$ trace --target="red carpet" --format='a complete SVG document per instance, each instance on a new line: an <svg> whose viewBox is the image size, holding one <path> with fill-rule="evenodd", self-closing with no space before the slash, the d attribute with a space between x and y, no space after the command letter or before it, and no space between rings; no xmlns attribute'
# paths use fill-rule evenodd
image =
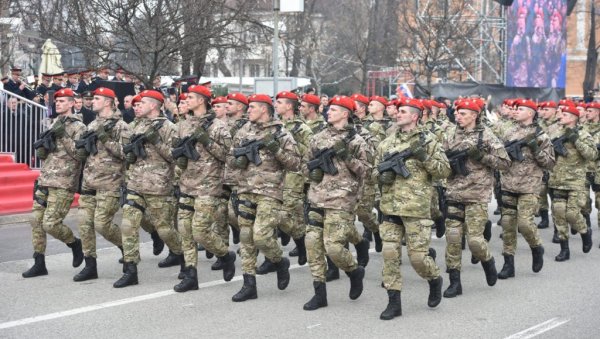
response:
<svg viewBox="0 0 600 339"><path fill-rule="evenodd" d="M34 182L39 175L39 171L29 169L28 165L15 163L12 154L0 153L0 215L29 212L32 210L33 202L32 198ZM76 195L72 208L77 206L77 201L78 195Z"/></svg>

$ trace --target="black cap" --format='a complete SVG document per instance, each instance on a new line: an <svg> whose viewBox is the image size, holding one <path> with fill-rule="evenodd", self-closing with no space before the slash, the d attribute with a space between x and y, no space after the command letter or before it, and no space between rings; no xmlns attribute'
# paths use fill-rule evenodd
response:
<svg viewBox="0 0 600 339"><path fill-rule="evenodd" d="M93 94L91 91L84 91L82 95L82 97L87 98L91 98L89 97L93 98L94 95Z"/></svg>

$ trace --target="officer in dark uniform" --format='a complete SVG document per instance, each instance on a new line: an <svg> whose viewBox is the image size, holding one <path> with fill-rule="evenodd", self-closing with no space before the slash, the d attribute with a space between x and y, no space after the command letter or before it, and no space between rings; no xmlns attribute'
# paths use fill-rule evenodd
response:
<svg viewBox="0 0 600 339"><path fill-rule="evenodd" d="M14 66L11 70L11 76L8 81L4 86L4 89L15 94L28 99L33 99L34 94L31 90L27 88L26 83L22 81L21 76L22 69Z"/></svg>

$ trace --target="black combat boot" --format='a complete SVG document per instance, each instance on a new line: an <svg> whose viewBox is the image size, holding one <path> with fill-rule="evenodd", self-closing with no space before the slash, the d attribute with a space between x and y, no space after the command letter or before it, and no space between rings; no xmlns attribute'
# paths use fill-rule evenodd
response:
<svg viewBox="0 0 600 339"><path fill-rule="evenodd" d="M21 273L24 278L38 277L37 276L47 275L48 273L45 263L45 255L40 253L35 252L33 255L34 260L34 264L30 269L25 272Z"/></svg>
<svg viewBox="0 0 600 339"><path fill-rule="evenodd" d="M378 253L382 252L382 249L383 243L379 232L374 232L373 235L375 243L375 251Z"/></svg>
<svg viewBox="0 0 600 339"><path fill-rule="evenodd" d="M514 255L504 255L504 264L501 271L498 274L498 279L506 279L511 277L515 277L514 259Z"/></svg>
<svg viewBox="0 0 600 339"><path fill-rule="evenodd" d="M326 281L328 282L339 279L340 275L339 273L339 269L335 264L330 258L329 256L326 256L327 263L328 267L325 275L326 277Z"/></svg>
<svg viewBox="0 0 600 339"><path fill-rule="evenodd" d="M553 235L552 242L553 243L559 244L560 242L560 238L559 238L556 226L554 226L554 231Z"/></svg>
<svg viewBox="0 0 600 339"><path fill-rule="evenodd" d="M213 258L214 257L214 253L211 252L207 250L205 250L206 258L209 259Z"/></svg>
<svg viewBox="0 0 600 339"><path fill-rule="evenodd" d="M477 259L473 254L471 257L471 263L473 264L477 264L479 263L479 259Z"/></svg>
<svg viewBox="0 0 600 339"><path fill-rule="evenodd" d="M185 263L185 259L183 254L182 254L177 257L179 257L180 271L178 275L178 279L180 275L183 278L181 279L185 278L185 277L187 273L187 268Z"/></svg>
<svg viewBox="0 0 600 339"><path fill-rule="evenodd" d="M185 272L186 272L185 276L182 281L178 284L174 286L174 291L179 292L185 292L191 290L198 290L198 280L197 271L196 267L190 266L185 268Z"/></svg>
<svg viewBox="0 0 600 339"><path fill-rule="evenodd" d="M461 241L461 249L464 250L465 250L466 246L466 237L464 233L463 233Z"/></svg>
<svg viewBox="0 0 600 339"><path fill-rule="evenodd" d="M435 262L437 255L437 253L435 249L430 247L428 250L428 256L430 256Z"/></svg>
<svg viewBox="0 0 600 339"><path fill-rule="evenodd" d="M387 290L388 298L388 304L385 310L381 313L380 318L382 320L390 320L398 316L402 316L401 299L401 292L396 290Z"/></svg>
<svg viewBox="0 0 600 339"><path fill-rule="evenodd" d="M295 243L298 250L298 263L301 267L307 263L307 257L305 243L305 236L301 236L303 237L297 239L293 239Z"/></svg>
<svg viewBox="0 0 600 339"><path fill-rule="evenodd" d="M357 244L355 246L356 251L357 255L357 259L358 265L363 266L361 267L366 267L369 261L369 250L370 244L368 240L364 238L362 238L362 240Z"/></svg>
<svg viewBox="0 0 600 339"><path fill-rule="evenodd" d="M560 243L561 252L555 257L555 261L562 262L570 259L570 253L568 239L566 240L561 240Z"/></svg>
<svg viewBox="0 0 600 339"><path fill-rule="evenodd" d="M203 245L199 243L197 243L197 251L205 251L205 249Z"/></svg>
<svg viewBox="0 0 600 339"><path fill-rule="evenodd" d="M489 242L492 236L492 224L490 220L488 220L485 225L483 233L483 236L486 241Z"/></svg>
<svg viewBox="0 0 600 339"><path fill-rule="evenodd" d="M279 261L276 265L275 263L277 275L277 285L279 290L285 290L289 284L290 280L290 275L289 271L290 263L288 258L284 257L282 257L280 263Z"/></svg>
<svg viewBox="0 0 600 339"><path fill-rule="evenodd" d="M257 299L256 276L248 274L243 274L243 285L240 291L232 297L232 301L237 302L242 302L251 299Z"/></svg>
<svg viewBox="0 0 600 339"><path fill-rule="evenodd" d="M232 235L232 238L233 244L238 244L240 241L240 233L239 229L233 226L230 226Z"/></svg>
<svg viewBox="0 0 600 339"><path fill-rule="evenodd" d="M293 257L297 257L299 253L297 247L294 247L288 254L288 256Z"/></svg>
<svg viewBox="0 0 600 339"><path fill-rule="evenodd" d="M223 268L223 263L221 257L217 257L217 259L211 266L211 270L215 271L222 270Z"/></svg>
<svg viewBox="0 0 600 339"><path fill-rule="evenodd" d="M462 295L462 287L460 277L460 271L457 269L449 269L448 271L449 275L450 283L449 287L445 290L443 296L446 298L452 298L457 296L458 295Z"/></svg>
<svg viewBox="0 0 600 339"><path fill-rule="evenodd" d="M484 270L488 286L493 286L495 285L497 281L498 275L495 264L495 260L492 256L492 258L486 262L482 262L482 266Z"/></svg>
<svg viewBox="0 0 600 339"><path fill-rule="evenodd" d="M364 267L359 265L354 271L350 272L346 272L346 273L350 279L350 287L349 296L351 300L355 300L361 296L363 289L363 280L365 273Z"/></svg>
<svg viewBox="0 0 600 339"><path fill-rule="evenodd" d="M289 235L283 231L279 229L278 230L278 236L280 237L281 241L281 245L283 246L287 246L289 243L291 239L290 235Z"/></svg>
<svg viewBox="0 0 600 339"><path fill-rule="evenodd" d="M441 217L434 220L435 224L436 236L438 238L442 238L445 234L446 227L445 226L445 219L442 217Z"/></svg>
<svg viewBox="0 0 600 339"><path fill-rule="evenodd" d="M170 250L169 249L169 253L167 257L163 260L158 263L158 267L163 268L175 266L180 264L180 256L174 253Z"/></svg>
<svg viewBox="0 0 600 339"><path fill-rule="evenodd" d="M326 283L322 282L313 281L313 286L315 291L315 295L306 303L304 304L303 309L308 311L315 310L319 308L328 306L327 300Z"/></svg>
<svg viewBox="0 0 600 339"><path fill-rule="evenodd" d="M82 264L84 257L81 240L75 237L75 241L69 244L67 244L68 247L72 249L73 258L72 262L72 266L74 267L78 267Z"/></svg>
<svg viewBox="0 0 600 339"><path fill-rule="evenodd" d="M222 271L223 269L223 279L226 281L231 281L232 279L235 275L235 264L236 256L235 252L231 251L230 251L224 256L219 258L221 261L223 266Z"/></svg>
<svg viewBox="0 0 600 339"><path fill-rule="evenodd" d="M585 234L581 234L582 243L582 247L583 253L588 253L591 249L593 245L592 240L592 231L591 227L587 227L587 231Z"/></svg>
<svg viewBox="0 0 600 339"><path fill-rule="evenodd" d="M118 246L118 248L121 252L121 258L119 258L118 262L119 264L123 264L124 262L124 251L122 246Z"/></svg>
<svg viewBox="0 0 600 339"><path fill-rule="evenodd" d="M180 271L178 275L178 279L180 280L184 279L187 273L187 268L185 268L181 270Z"/></svg>
<svg viewBox="0 0 600 339"><path fill-rule="evenodd" d="M532 268L533 272L537 273L540 272L543 266L544 261L543 257L544 253L544 247L541 245L539 246L531 249L532 253Z"/></svg>
<svg viewBox="0 0 600 339"><path fill-rule="evenodd" d="M430 289L429 295L428 298L428 306L433 308L434 307L438 306L441 301L442 297L442 294L443 278L440 276L436 278L429 281L428 281Z"/></svg>
<svg viewBox="0 0 600 339"><path fill-rule="evenodd" d="M366 239L370 242L373 241L373 234L369 229L365 228L363 232L362 237Z"/></svg>
<svg viewBox="0 0 600 339"><path fill-rule="evenodd" d="M272 263L269 259L265 257L265 261L256 269L256 274L259 275L264 275L269 273L276 272L277 269L274 263Z"/></svg>
<svg viewBox="0 0 600 339"><path fill-rule="evenodd" d="M96 258L92 257L86 257L84 258L85 262L85 266L82 271L77 274L73 277L73 280L77 282L84 281L92 279L97 279L98 277L97 271Z"/></svg>
<svg viewBox="0 0 600 339"><path fill-rule="evenodd" d="M120 288L132 285L138 285L137 265L135 263L125 262L124 265L124 275L117 281L113 285L114 288Z"/></svg>
<svg viewBox="0 0 600 339"><path fill-rule="evenodd" d="M495 215L500 215L501 213L500 204L497 204L497 206L493 213Z"/></svg>
<svg viewBox="0 0 600 339"><path fill-rule="evenodd" d="M151 238L153 241L153 253L155 256L159 255L163 251L165 244L163 240L160 237L157 231L153 231L155 232L150 233Z"/></svg>
<svg viewBox="0 0 600 339"><path fill-rule="evenodd" d="M544 229L549 227L549 211L546 209L540 209L540 214L541 220L539 224L537 225L538 229Z"/></svg>

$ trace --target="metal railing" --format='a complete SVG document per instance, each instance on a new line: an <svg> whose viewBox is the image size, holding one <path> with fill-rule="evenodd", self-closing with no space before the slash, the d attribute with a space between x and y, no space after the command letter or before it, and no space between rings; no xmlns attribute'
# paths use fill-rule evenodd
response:
<svg viewBox="0 0 600 339"><path fill-rule="evenodd" d="M40 161L35 155L33 145L43 131L48 128L50 122L47 113L48 109L44 106L25 98L3 89L0 89L0 152L14 154L16 162L26 164L33 169L39 169L41 165Z"/></svg>

